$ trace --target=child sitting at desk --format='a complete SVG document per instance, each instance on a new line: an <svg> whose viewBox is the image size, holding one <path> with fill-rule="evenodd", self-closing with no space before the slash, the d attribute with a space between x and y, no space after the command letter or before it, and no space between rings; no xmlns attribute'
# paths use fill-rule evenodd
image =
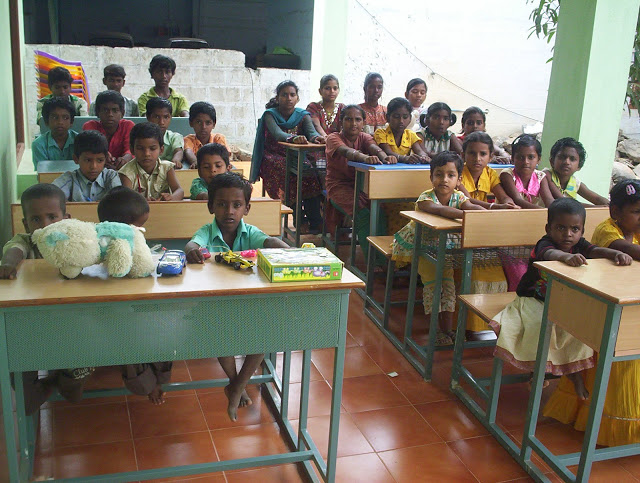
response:
<svg viewBox="0 0 640 483"><path fill-rule="evenodd" d="M625 361L612 362L597 444L607 446L618 446L640 442L640 359ZM621 251L640 262L640 180L624 180L612 188L610 195L610 218L602 222L596 227L592 240L593 244ZM590 402L588 398L594 384L596 372L594 367L584 372L585 387L584 393L578 394L569 378L562 378L557 388L551 396L544 409L544 416L553 418L565 424L574 423L575 430L585 431Z"/></svg>
<svg viewBox="0 0 640 483"><path fill-rule="evenodd" d="M149 204L142 195L126 187L119 187L111 190L98 205L98 215L100 222L106 221L124 223L142 227L149 217ZM146 395L153 404L158 405L165 403L162 385L170 382L172 366L171 360L162 362L133 364L121 366L123 380L126 388L136 395Z"/></svg>
<svg viewBox="0 0 640 483"><path fill-rule="evenodd" d="M147 109L147 102L152 98L160 98L168 100L172 107L171 112L173 116L188 117L188 103L186 97L168 86L175 74L176 68L176 63L172 58L159 54L153 57L149 65L149 72L155 84L150 90L142 94L138 100L138 105L140 116L146 115Z"/></svg>
<svg viewBox="0 0 640 483"><path fill-rule="evenodd" d="M83 130L94 130L100 132L107 138L108 144L108 150L107 167L115 169L119 169L133 157L130 151L130 132L134 125L132 121L127 119L123 119L125 105L123 96L117 92L113 91L106 91L99 94L94 103L99 120L88 120L83 126Z"/></svg>
<svg viewBox="0 0 640 483"><path fill-rule="evenodd" d="M176 176L173 163L159 159L163 149L163 136L159 126L149 122L143 122L133 127L130 134L131 148L135 157L119 170L122 185L136 190L149 200L156 201L178 201L183 199L184 192L179 183Z"/></svg>
<svg viewBox="0 0 640 483"><path fill-rule="evenodd" d="M480 108L475 106L471 106L464 111L462 117L462 133L457 135L458 139L463 142L465 137L475 131L486 132L486 116L484 111ZM491 162L497 164L509 164L511 161L511 156L507 151L496 145L494 145Z"/></svg>
<svg viewBox="0 0 640 483"><path fill-rule="evenodd" d="M42 109L45 102L50 99L55 98L61 98L68 101L73 105L75 116L84 116L88 115L87 106L87 102L83 99L71 94L73 79L69 71L63 67L56 67L49 70L47 77L47 81L51 94L45 96L37 101L37 117L36 122L39 122L42 116Z"/></svg>
<svg viewBox="0 0 640 483"><path fill-rule="evenodd" d="M424 129L417 133L424 143L424 149L429 157L432 157L438 153L448 149L462 155L463 150L460 142L453 132L448 129L456 123L456 116L451 112L451 108L445 103L441 102L436 102L429 106L426 113L421 114L420 119L420 124Z"/></svg>
<svg viewBox="0 0 640 483"><path fill-rule="evenodd" d="M252 185L243 177L234 173L226 173L214 177L208 188L208 206L210 213L214 215L214 221L201 227L185 247L188 263L204 263L204 258L200 250L201 246L207 248L211 253L231 250L236 251L263 248L288 248L287 244L281 240L267 235L255 226L245 224L242 218L249 213ZM227 410L231 421L237 421L237 408L253 404L245 390L247 383L264 358L264 354L251 354L246 357L239 373L236 368L234 356L219 357L218 359L230 382L224 389L229 402Z"/></svg>
<svg viewBox="0 0 640 483"><path fill-rule="evenodd" d="M428 88L425 81L420 78L414 78L408 82L405 93L405 97L410 103L412 111L411 112L411 120L407 128L417 133L422 130L422 126L420 124L420 116L423 110L423 105L426 98Z"/></svg>
<svg viewBox="0 0 640 483"><path fill-rule="evenodd" d="M111 188L122 185L117 171L104 167L108 154L108 147L106 138L100 133L96 131L84 131L75 138L73 160L78 165L78 169L64 173L51 183L60 188L68 201L81 202L98 201L102 199Z"/></svg>
<svg viewBox="0 0 640 483"><path fill-rule="evenodd" d="M54 98L46 101L42 107L42 114L45 124L49 127L49 131L37 137L32 144L32 157L35 169L37 170L37 165L39 161L52 160L68 160L72 159L74 142L77 132L70 129L75 117L75 109L69 101L64 99Z"/></svg>
<svg viewBox="0 0 640 483"><path fill-rule="evenodd" d="M198 151L197 158L198 177L193 180L190 190L191 199L208 199L208 187L213 178L218 175L228 172L231 168L228 150L224 145L216 143L210 143L205 145Z"/></svg>
<svg viewBox="0 0 640 483"><path fill-rule="evenodd" d="M192 168L197 168L197 161L196 157L198 152L205 144L216 143L223 145L229 152L229 148L225 136L219 133L213 133L217 120L216 111L213 105L207 102L200 101L191 105L189 112L189 124L194 130L194 134L190 134L184 137L184 150L183 165L185 164Z"/></svg>
<svg viewBox="0 0 640 483"><path fill-rule="evenodd" d="M115 91L121 94L121 89L124 87L126 74L124 67L118 64L110 64L103 69L103 83L109 91ZM140 116L137 101L123 95L124 103L124 117L136 117ZM97 112L95 102L89 106L89 115L96 115Z"/></svg>
<svg viewBox="0 0 640 483"><path fill-rule="evenodd" d="M443 151L435 156L431 161L430 177L433 188L422 193L416 202L414 209L449 218L463 218L462 210L484 209L474 204L460 191L456 190L463 167L463 162L459 155L450 151ZM436 338L436 346L453 345L453 316L456 306L456 294L452 268L446 268L443 276L440 305L439 329ZM392 259L402 264L411 262L415 236L415 222L412 220L395 235L392 245ZM434 296L433 287L435 280L435 265L420 256L418 269L423 285L423 301L425 313L430 315Z"/></svg>
<svg viewBox="0 0 640 483"><path fill-rule="evenodd" d="M183 165L182 163L184 151L184 143L183 136L179 133L168 130L172 118L170 102L165 99L156 97L150 99L147 103L146 117L148 121L153 123L159 126L163 135L164 149L159 159L170 161L175 165L176 169L182 169Z"/></svg>
<svg viewBox="0 0 640 483"><path fill-rule="evenodd" d="M363 131L368 134L373 135L378 128L383 127L386 123L386 107L378 103L384 89L384 82L382 76L376 72L369 72L365 78L363 87L365 102L358 105L365 111L365 121Z"/></svg>
<svg viewBox="0 0 640 483"><path fill-rule="evenodd" d="M66 210L65 194L56 186L44 183L31 186L24 191L21 197L21 203L23 214L23 224L26 233L19 233L4 245L2 260L0 264L0 279L15 279L17 274L17 268L20 262L25 259L41 259L42 257L37 247L31 240L31 234L37 229L43 228L53 223L70 217ZM47 400L56 386L62 396L73 402L78 402L81 398L86 378L93 372L95 368L78 368L49 371L49 376L39 380L37 371L29 371L23 373L25 408L26 414L33 414Z"/></svg>
<svg viewBox="0 0 640 483"><path fill-rule="evenodd" d="M549 207L546 234L538 242L531 253L528 269L518 285L516 299L497 315L493 318L492 325L498 334L498 340L494 355L521 369L532 371L535 364L547 286L546 278L542 276L538 268L533 266L534 261L551 260L561 261L571 266L579 266L587 264L587 258L606 258L611 260L617 265L628 265L633 261L629 255L614 249L598 247L586 241L583 237L586 214L585 208L578 201L568 198L562 198L554 201ZM575 387L576 392L581 395L585 394L583 379L579 372L594 366L594 351L589 347L553 323L546 371L556 375L568 375Z"/></svg>

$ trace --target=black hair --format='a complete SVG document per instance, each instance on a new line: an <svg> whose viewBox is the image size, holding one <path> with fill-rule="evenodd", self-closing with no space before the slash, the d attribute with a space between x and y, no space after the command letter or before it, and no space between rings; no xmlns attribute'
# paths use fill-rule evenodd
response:
<svg viewBox="0 0 640 483"><path fill-rule="evenodd" d="M211 208L215 199L215 194L219 189L232 188L241 189L244 194L246 203L249 205L253 188L252 184L245 178L241 175L231 172L227 172L214 177L208 186L208 206Z"/></svg>
<svg viewBox="0 0 640 483"><path fill-rule="evenodd" d="M221 157L225 163L226 166L228 167L230 163L230 157L229 152L225 146L221 144L217 143L208 143L201 147L198 151L196 155L198 167L204 156L212 155L217 155Z"/></svg>
<svg viewBox="0 0 640 483"><path fill-rule="evenodd" d="M384 80L380 73L374 72L369 72L365 77L364 83L363 87L365 91L370 83L379 78L383 83L384 85Z"/></svg>
<svg viewBox="0 0 640 483"><path fill-rule="evenodd" d="M576 215L580 215L584 224L586 217L586 211L583 205L573 198L564 197L554 200L548 208L548 215L547 224L551 224L556 217L563 214Z"/></svg>
<svg viewBox="0 0 640 483"><path fill-rule="evenodd" d="M408 109L407 110L410 115L412 111L412 107L410 103L406 98L402 97L396 97L389 102L387 106L387 111L386 116L388 121L392 113L402 108Z"/></svg>
<svg viewBox="0 0 640 483"><path fill-rule="evenodd" d="M579 158L579 169L582 168L586 160L586 151L584 147L580 142L573 138L569 137L565 137L558 140L554 144L551 149L550 156L550 161L553 168L553 160L560 151L565 148L573 148L577 151Z"/></svg>
<svg viewBox="0 0 640 483"><path fill-rule="evenodd" d="M145 107L146 109L146 117L148 118L155 110L160 109L167 109L172 116L173 111L173 107L168 99L166 99L159 97L152 97L148 99Z"/></svg>
<svg viewBox="0 0 640 483"><path fill-rule="evenodd" d="M424 84L426 91L428 88L426 83L423 79L419 78L414 78L409 81L407 85L405 94L408 94L412 88L418 85L423 84Z"/></svg>
<svg viewBox="0 0 640 483"><path fill-rule="evenodd" d="M466 119L470 116L474 114L478 114L481 115L483 122L486 123L486 116L483 110L480 108L476 106L471 106L464 111L462 115L462 126L464 126Z"/></svg>
<svg viewBox="0 0 640 483"><path fill-rule="evenodd" d="M84 152L89 152L93 154L103 154L108 157L109 144L105 136L100 132L93 130L86 130L88 131L83 131L77 134L74 140L74 156L79 157Z"/></svg>
<svg viewBox="0 0 640 483"><path fill-rule="evenodd" d="M442 151L434 156L431 160L430 165L430 169L432 174L434 172L435 168L444 166L452 161L455 164L457 171L460 176L464 167L464 163L461 157L457 153L450 151Z"/></svg>
<svg viewBox="0 0 640 483"><path fill-rule="evenodd" d="M104 78L111 77L121 77L124 79L126 75L124 67L118 64L111 64L104 67L103 74Z"/></svg>
<svg viewBox="0 0 640 483"><path fill-rule="evenodd" d="M130 188L122 186L118 186L111 189L100 201L97 208L98 216L100 222L118 222L128 224L132 224L146 213L150 211L149 204L143 195Z"/></svg>
<svg viewBox="0 0 640 483"><path fill-rule="evenodd" d="M350 104L343 107L340 113L340 122L342 123L346 114L347 110L355 109L359 111L363 118L364 120L366 116L366 114L363 108L358 105L354 104Z"/></svg>
<svg viewBox="0 0 640 483"><path fill-rule="evenodd" d="M197 115L201 114L205 114L209 116L212 120L214 124L217 122L216 111L214 107L210 102L199 101L194 103L190 106L189 113L189 122L191 122L195 119Z"/></svg>
<svg viewBox="0 0 640 483"><path fill-rule="evenodd" d="M462 148L463 146L463 152L465 152L467 147L470 143L483 143L488 145L490 154L491 155L493 154L494 146L493 141L490 135L485 132L481 131L476 131L464 137Z"/></svg>
<svg viewBox="0 0 640 483"><path fill-rule="evenodd" d="M164 147L164 138L161 130L159 126L153 123L149 122L144 122L136 124L131 130L130 135L130 148L132 152L134 149L136 139L156 139L159 143L160 147Z"/></svg>
<svg viewBox="0 0 640 483"><path fill-rule="evenodd" d="M280 82L277 86L275 90L276 95L269 100L265 106L266 109L274 108L278 107L278 97L281 91L285 88L289 87L293 87L298 95L299 89L296 83L292 80L287 80Z"/></svg>
<svg viewBox="0 0 640 483"><path fill-rule="evenodd" d="M170 69L173 74L175 74L176 64L174 60L170 57L159 54L153 57L149 65L149 72L151 76L156 69Z"/></svg>
<svg viewBox="0 0 640 483"><path fill-rule="evenodd" d="M27 218L26 207L31 201L44 198L58 198L62 213L66 214L66 195L59 187L52 184L44 183L39 183L29 187L21 194L21 205L24 218Z"/></svg>
<svg viewBox="0 0 640 483"><path fill-rule="evenodd" d="M542 153L542 148L541 144L536 137L528 134L522 134L517 137L512 143L512 156L515 157L518 149L526 147L534 147L539 157L541 157Z"/></svg>
<svg viewBox="0 0 640 483"><path fill-rule="evenodd" d="M323 76L320 80L320 89L321 89L330 81L335 81L338 85L339 88L339 81L337 77L332 74L328 74Z"/></svg>
<svg viewBox="0 0 640 483"><path fill-rule="evenodd" d="M102 106L108 103L113 103L117 105L124 116L125 108L125 103L124 98L119 92L111 90L107 90L99 93L94 101L96 114L99 113Z"/></svg>
<svg viewBox="0 0 640 483"><path fill-rule="evenodd" d="M452 113L451 109L446 103L442 102L435 102L428 107L427 112L420 115L420 122L421 126L426 128L429 124L429 120L432 115L441 110L447 111L450 117L450 126L452 126L456 123L457 117L454 113Z"/></svg>
<svg viewBox="0 0 640 483"><path fill-rule="evenodd" d="M640 180L634 179L626 179L616 184L610 191L610 206L614 206L621 209L626 205L635 203L640 201Z"/></svg>
<svg viewBox="0 0 640 483"><path fill-rule="evenodd" d="M68 69L61 67L55 67L50 69L48 73L47 82L50 88L56 83L62 81L67 81L71 86L73 79Z"/></svg>
<svg viewBox="0 0 640 483"><path fill-rule="evenodd" d="M73 123L76 113L75 107L71 103L69 100L61 98L54 97L46 100L43 104L42 109L42 118L47 126L49 122L49 117L52 111L57 108L65 109L69 112L70 116L71 123Z"/></svg>

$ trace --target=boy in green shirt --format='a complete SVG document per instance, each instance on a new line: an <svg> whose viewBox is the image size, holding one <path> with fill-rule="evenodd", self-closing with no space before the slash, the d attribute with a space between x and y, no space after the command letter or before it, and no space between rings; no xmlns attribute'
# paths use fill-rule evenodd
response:
<svg viewBox="0 0 640 483"><path fill-rule="evenodd" d="M169 101L172 107L172 116L187 117L189 106L186 97L168 86L175 74L176 64L172 58L162 55L157 55L152 58L149 67L149 72L154 81L155 86L140 96L138 100L138 106L141 117L145 115L147 110L146 106L149 99L156 97L162 98Z"/></svg>

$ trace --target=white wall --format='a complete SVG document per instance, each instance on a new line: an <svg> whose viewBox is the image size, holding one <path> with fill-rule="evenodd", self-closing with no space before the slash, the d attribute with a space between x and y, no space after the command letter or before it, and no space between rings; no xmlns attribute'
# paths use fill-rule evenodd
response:
<svg viewBox="0 0 640 483"><path fill-rule="evenodd" d="M550 46L535 37L528 38L531 22L528 17L533 5L521 0L493 0L489 3L475 0L456 0L445 2L402 0L383 2L372 0L350 0L348 20L346 78L341 80L341 102L363 102L362 84L367 71L378 71L384 76L385 86L382 101L385 105L391 98L404 95L407 81L414 77L426 79L428 86L427 104L438 101L447 102L452 108L463 110L473 104L490 110L487 121L488 132L493 135L507 135L536 120L543 120L551 64L546 62L551 55ZM385 30L368 14L367 9L391 34ZM312 79L314 89L318 79Z"/></svg>
<svg viewBox="0 0 640 483"><path fill-rule="evenodd" d="M35 120L35 107L37 99L34 50L41 50L63 59L71 61L81 61L88 78L92 101L103 88L102 82L104 66L115 62L123 65L127 74L125 87L122 92L125 96L136 99L153 85L148 70L148 63L155 54L170 55L176 62L178 68L170 86L186 96L189 103L204 100L210 102L216 107L218 121L215 131L225 134L230 142L248 150L253 145L257 120L263 113L265 103L274 95L273 91L278 83L286 79L293 79L300 87L301 107L305 107L309 101L309 71L274 69L264 69L253 70L244 67L245 58L242 52L211 49L190 50L180 49L117 48L68 45L25 45L25 71L27 116L30 129L28 139L32 140L38 131Z"/></svg>

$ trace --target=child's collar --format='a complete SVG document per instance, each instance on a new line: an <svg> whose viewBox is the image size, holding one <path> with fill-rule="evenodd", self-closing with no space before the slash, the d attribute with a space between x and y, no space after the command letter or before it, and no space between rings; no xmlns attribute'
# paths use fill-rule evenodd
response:
<svg viewBox="0 0 640 483"><path fill-rule="evenodd" d="M426 127L425 130L425 138L429 138L432 140L436 141L445 140L449 140L451 136L451 132L448 130L446 130L442 137L438 138L437 138L431 134L428 127Z"/></svg>

